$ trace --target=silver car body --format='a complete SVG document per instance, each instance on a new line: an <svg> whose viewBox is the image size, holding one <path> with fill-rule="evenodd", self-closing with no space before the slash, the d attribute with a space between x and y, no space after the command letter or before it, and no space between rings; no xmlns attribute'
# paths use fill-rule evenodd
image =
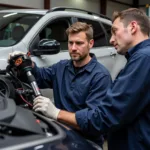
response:
<svg viewBox="0 0 150 150"><path fill-rule="evenodd" d="M0 69L5 69L6 65L7 67L7 62L8 54L17 50L18 51L27 52L30 50L30 46L33 41L37 35L47 24L56 20L60 18L69 17L71 17L78 18L78 17L95 21L107 24L111 26L111 21L106 18L98 17L100 16L88 14L76 11L54 11L47 13L47 10L39 10L33 9L35 10L21 9L17 9L15 10L1 10L0 13L6 13L10 14L16 12L14 13L38 14L43 16L32 26L32 27L19 42L11 46L5 47L0 47ZM117 75L122 68L123 68L126 63L126 58L125 60L124 56L118 55L116 51L112 46L108 45L105 46L95 47L91 49L91 52L95 54L99 62L103 64L109 71L113 80L114 80ZM33 55L31 56L32 60L36 62L37 66L42 67L47 67L63 59L70 59L70 57L67 49L62 51L61 50L58 54L52 55L43 55L38 57ZM52 97L52 94L50 94L50 97Z"/></svg>

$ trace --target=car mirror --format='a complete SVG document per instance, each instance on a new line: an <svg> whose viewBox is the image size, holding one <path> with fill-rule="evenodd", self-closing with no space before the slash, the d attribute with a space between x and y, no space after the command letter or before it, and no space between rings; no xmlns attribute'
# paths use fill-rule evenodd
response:
<svg viewBox="0 0 150 150"><path fill-rule="evenodd" d="M33 54L36 56L45 55L49 55L56 54L60 52L60 43L57 41L53 39L42 39L38 44L38 49L33 50Z"/></svg>

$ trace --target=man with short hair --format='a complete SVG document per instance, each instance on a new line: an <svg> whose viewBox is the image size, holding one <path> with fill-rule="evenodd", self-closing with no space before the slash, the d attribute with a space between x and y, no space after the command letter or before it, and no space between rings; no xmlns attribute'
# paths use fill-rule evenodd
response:
<svg viewBox="0 0 150 150"><path fill-rule="evenodd" d="M99 98L100 103L96 107L79 110L74 113L66 114L68 113L59 113L57 118L63 122L68 122L72 126L78 128L84 132L90 131L97 136L100 133L109 133L108 138L108 150L150 150L150 41L149 37L150 29L150 24L149 19L143 11L139 9L135 8L131 8L120 12L115 12L113 17L112 32L110 43L113 44L119 54L125 55L127 62L125 67L119 74L108 90L104 99Z"/></svg>
<svg viewBox="0 0 150 150"><path fill-rule="evenodd" d="M110 43L113 44L119 54L125 55L127 62L125 67L119 74L108 90L105 99L98 98L102 102L97 107L92 109L86 108L76 112L74 119L70 124L71 125L76 126L85 132L90 131L94 134L109 132L108 139L108 150L150 150L150 41L149 37L150 29L150 24L149 19L143 11L139 9L135 8L131 8L120 12L115 12L113 16L112 33ZM84 111L84 115L79 115ZM82 125L83 120L86 124Z"/></svg>
<svg viewBox="0 0 150 150"><path fill-rule="evenodd" d="M73 121L75 121L73 127L78 128L76 124L75 115L77 111L80 116L85 116L90 119L92 117L88 114L86 114L86 110L90 109L94 109L98 104L100 106L101 100L105 99L106 92L108 88L111 83L111 78L109 73L104 66L99 63L96 58L94 54L90 53L90 49L92 48L94 43L93 36L93 30L91 26L85 23L81 22L76 22L67 29L68 39L68 47L71 60L63 60L57 63L50 67L46 68L38 68L34 62L33 73L40 88L53 88L54 96L54 101L56 106L51 102L49 98L42 96L37 97L34 101L34 105L33 110L41 112L48 117L52 118L59 121L69 125ZM102 137L100 134L94 135L90 130L86 132L81 131L83 135L97 143L101 147L103 142ZM86 127L86 123L83 119L81 124ZM11 56L15 55L14 52Z"/></svg>

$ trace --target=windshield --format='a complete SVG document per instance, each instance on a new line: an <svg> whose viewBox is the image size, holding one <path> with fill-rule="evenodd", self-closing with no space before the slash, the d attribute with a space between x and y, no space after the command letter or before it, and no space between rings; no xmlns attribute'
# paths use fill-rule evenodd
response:
<svg viewBox="0 0 150 150"><path fill-rule="evenodd" d="M20 41L27 33L31 28L42 16L42 15L22 13L0 13L0 47L6 47L14 45Z"/></svg>

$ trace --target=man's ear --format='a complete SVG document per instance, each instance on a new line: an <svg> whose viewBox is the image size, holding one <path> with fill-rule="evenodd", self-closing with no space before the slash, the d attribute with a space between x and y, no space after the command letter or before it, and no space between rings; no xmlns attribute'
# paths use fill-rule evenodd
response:
<svg viewBox="0 0 150 150"><path fill-rule="evenodd" d="M133 33L137 32L138 29L138 25L136 21L131 21L130 25L131 33L131 34L135 34Z"/></svg>
<svg viewBox="0 0 150 150"><path fill-rule="evenodd" d="M89 42L89 48L92 48L94 44L94 40L92 38Z"/></svg>

